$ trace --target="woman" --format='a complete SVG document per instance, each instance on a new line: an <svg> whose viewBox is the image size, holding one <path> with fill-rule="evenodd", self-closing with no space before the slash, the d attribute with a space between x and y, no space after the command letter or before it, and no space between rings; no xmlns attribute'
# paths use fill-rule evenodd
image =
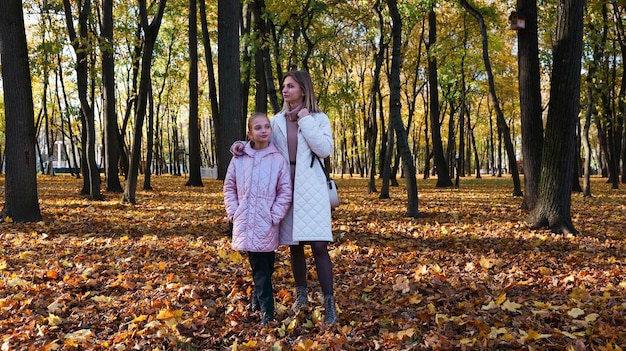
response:
<svg viewBox="0 0 626 351"><path fill-rule="evenodd" d="M292 205L280 226L280 244L290 245L290 257L296 288L296 296L292 310L297 313L308 302L307 291L307 270L304 249L304 244L309 244L313 254L318 278L324 297L325 316L324 323L335 324L337 320L332 266L327 245L333 240L331 225L331 211L325 174L314 157L324 159L333 152L333 138L328 117L318 108L310 75L303 71L290 71L284 76L282 92L284 103L283 110L271 119L273 132L271 141L290 164L293 187L293 196ZM239 156L241 144L233 144L233 153Z"/></svg>

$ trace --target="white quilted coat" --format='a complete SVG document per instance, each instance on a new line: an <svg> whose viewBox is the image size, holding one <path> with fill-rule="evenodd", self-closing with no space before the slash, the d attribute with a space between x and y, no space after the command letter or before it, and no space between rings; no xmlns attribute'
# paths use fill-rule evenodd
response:
<svg viewBox="0 0 626 351"><path fill-rule="evenodd" d="M249 144L245 147L243 156L231 159L224 183L224 198L226 210L229 220L233 222L233 233L231 245L234 250L257 252L270 252L276 250L279 244L279 226L291 205L292 189L289 164L272 144L262 150L254 150Z"/></svg>
<svg viewBox="0 0 626 351"><path fill-rule="evenodd" d="M315 113L302 117L298 121L299 126L295 176L293 188L293 198L292 205L280 226L280 244L285 245L296 244L301 241L333 241L331 225L331 211L325 174L316 159L312 165L312 152L321 159L328 157L333 152L333 138L329 118L323 113ZM284 113L278 113L271 120L273 130L272 142L285 158L289 160L286 132L286 117Z"/></svg>

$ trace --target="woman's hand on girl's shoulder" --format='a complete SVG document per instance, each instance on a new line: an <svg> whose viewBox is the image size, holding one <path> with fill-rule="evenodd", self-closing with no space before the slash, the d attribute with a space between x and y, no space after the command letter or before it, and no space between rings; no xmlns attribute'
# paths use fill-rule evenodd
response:
<svg viewBox="0 0 626 351"><path fill-rule="evenodd" d="M243 151L245 147L246 143L243 141L236 141L231 145L230 150L231 154L236 157L243 155Z"/></svg>

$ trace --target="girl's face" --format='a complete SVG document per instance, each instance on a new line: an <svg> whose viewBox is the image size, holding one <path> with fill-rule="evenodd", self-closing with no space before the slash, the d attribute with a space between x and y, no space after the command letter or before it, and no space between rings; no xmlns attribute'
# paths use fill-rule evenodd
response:
<svg viewBox="0 0 626 351"><path fill-rule="evenodd" d="M284 101L291 107L294 107L300 104L304 101L304 92L301 88L299 84L290 76L289 76L284 79L282 93Z"/></svg>
<svg viewBox="0 0 626 351"><path fill-rule="evenodd" d="M269 144L272 131L271 125L269 119L265 116L259 116L252 119L249 124L249 129L247 135L254 143L254 148L264 148Z"/></svg>

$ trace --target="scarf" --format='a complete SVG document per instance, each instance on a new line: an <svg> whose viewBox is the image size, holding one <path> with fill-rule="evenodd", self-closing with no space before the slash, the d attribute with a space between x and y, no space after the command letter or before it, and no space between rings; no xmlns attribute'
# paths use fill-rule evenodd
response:
<svg viewBox="0 0 626 351"><path fill-rule="evenodd" d="M299 111L303 108L303 104L299 104L294 108L290 110L288 105L285 112L286 117L291 121L297 121L298 119L298 115Z"/></svg>

